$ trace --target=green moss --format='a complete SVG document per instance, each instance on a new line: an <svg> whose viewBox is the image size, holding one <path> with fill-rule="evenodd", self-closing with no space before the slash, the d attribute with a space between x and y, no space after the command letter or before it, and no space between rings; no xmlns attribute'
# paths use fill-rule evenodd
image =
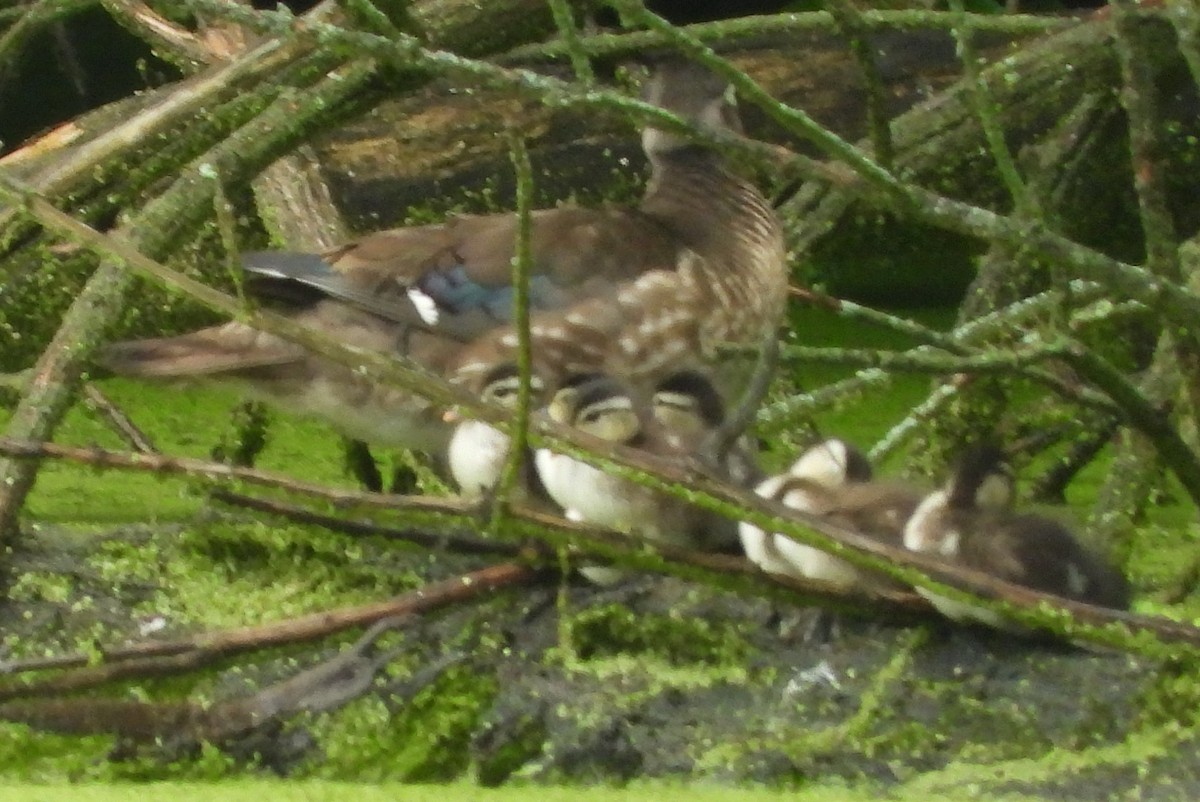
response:
<svg viewBox="0 0 1200 802"><path fill-rule="evenodd" d="M620 603L589 608L573 616L569 623L571 638L578 659L584 661L600 660L618 655L642 655L673 666L698 665L713 667L745 664L749 646L732 622L711 620L682 614L649 615L636 614Z"/></svg>
<svg viewBox="0 0 1200 802"><path fill-rule="evenodd" d="M359 699L334 716L328 716L319 730L324 755L304 772L311 777L354 777L371 782L394 780L417 782L447 781L462 776L469 763L469 740L481 717L493 698L496 686L491 678L481 677L468 666L449 670L410 700L397 700L397 709L390 710L380 699Z"/></svg>

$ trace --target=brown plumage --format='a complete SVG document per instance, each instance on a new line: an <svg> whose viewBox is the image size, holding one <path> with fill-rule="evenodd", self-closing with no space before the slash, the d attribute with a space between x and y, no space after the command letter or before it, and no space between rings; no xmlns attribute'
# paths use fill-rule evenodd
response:
<svg viewBox="0 0 1200 802"><path fill-rule="evenodd" d="M932 554L957 565L987 573L997 578L1047 593L1116 609L1126 609L1129 604L1129 589L1124 576L1082 546L1065 525L1041 515L1012 512L1013 477L999 449L985 445L966 452L944 487L923 499L905 527L904 545L912 550ZM980 608L921 591L944 614L957 620L976 620L996 627L1011 628L1003 618Z"/></svg>
<svg viewBox="0 0 1200 802"><path fill-rule="evenodd" d="M757 487L758 494L795 509L821 517L861 534L899 546L906 522L923 496L918 490L904 483L875 479L869 462L859 450L840 439L830 439L818 444L802 454L786 473L768 478ZM895 590L904 586L881 574L861 569L827 552L798 542L779 533L765 533L758 527L744 522L739 526L742 543L748 558L766 571L869 590Z"/></svg>
<svg viewBox="0 0 1200 802"><path fill-rule="evenodd" d="M735 176L716 153L651 127L642 133L652 170L651 182L638 208L550 209L535 212L532 221L533 268L530 285L534 346L542 363L561 377L576 368L592 370L605 365L630 331L646 333L645 356L657 371L655 331L676 328L708 358L716 341L757 339L765 322L779 320L787 288L780 226L765 199L752 185ZM268 253L246 255L249 291L283 304L285 313L348 344L409 357L433 371L476 386L495 364L513 361L511 262L518 219L507 215L461 217L442 224L377 232L322 254ZM438 451L449 434L438 413L407 392L371 385L354 372L279 339L235 322L181 336L114 344L102 353L99 361L120 374L158 378L196 377L239 383L250 395L323 418L358 438ZM692 64L662 64L648 82L645 99L712 130L741 130L723 81ZM588 342L593 328L599 343Z"/></svg>

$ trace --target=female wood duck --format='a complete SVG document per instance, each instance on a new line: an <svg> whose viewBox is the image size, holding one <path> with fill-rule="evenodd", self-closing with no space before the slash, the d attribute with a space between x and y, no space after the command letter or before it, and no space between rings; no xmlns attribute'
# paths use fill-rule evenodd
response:
<svg viewBox="0 0 1200 802"><path fill-rule="evenodd" d="M756 337L764 320L778 320L786 295L786 270L779 224L767 201L752 185L732 174L718 154L670 133L647 127L641 138L651 166L651 180L637 208L553 208L532 215L533 269L529 289L535 317L534 348L548 348L559 331L539 316L594 298L611 298L624 283L653 271L671 281L681 261L700 259L712 267L706 303L700 304L691 290L687 307L667 304L661 314L714 317L714 336L736 331L730 317L752 319ZM248 254L244 261L250 292L279 302L296 319L360 348L401 354L440 374L485 376L496 364L513 360L511 265L518 220L513 214L458 217L445 223L377 232L322 254L274 252ZM149 377L198 377L235 382L257 397L327 420L351 436L381 443L437 451L444 447L449 432L436 410L406 391L376 385L351 369L312 355L291 343L234 322L181 336L112 344L101 356L101 362L119 374ZM695 64L661 64L647 83L645 99L701 127L717 131L741 131L725 82ZM465 346L500 327L504 330L489 353L483 361L463 354ZM621 330L613 315L610 311L608 328Z"/></svg>
<svg viewBox="0 0 1200 802"><path fill-rule="evenodd" d="M565 510L568 519L593 523L657 543L703 550L724 550L737 541L735 524L684 501L619 477L565 455L539 448L535 457L538 473L550 497ZM611 442L646 451L657 456L686 458L690 452L652 414L647 403L641 402L625 384L603 375L558 390L547 409L550 419ZM595 582L610 582L623 575L619 570L584 568L583 574Z"/></svg>
<svg viewBox="0 0 1200 802"><path fill-rule="evenodd" d="M839 439L828 439L805 451L786 473L768 478L757 487L757 493L794 509L823 517L862 534L900 543L905 524L921 499L920 492L904 484L875 480L868 460L857 448ZM746 557L766 571L868 590L900 588L899 584L879 574L860 569L829 553L801 543L779 533L766 533L757 526L742 521L738 528Z"/></svg>
<svg viewBox="0 0 1200 802"><path fill-rule="evenodd" d="M1063 524L1039 515L1012 511L1015 481L1001 450L991 445L977 447L965 453L943 488L930 494L919 505L904 529L904 545L911 550L929 553L957 565L984 572L1003 580L1067 598L1116 609L1127 609L1130 589L1120 573L1086 550ZM941 613L955 620L971 620L1006 629L1014 628L1003 617L969 604L956 601L919 589Z"/></svg>

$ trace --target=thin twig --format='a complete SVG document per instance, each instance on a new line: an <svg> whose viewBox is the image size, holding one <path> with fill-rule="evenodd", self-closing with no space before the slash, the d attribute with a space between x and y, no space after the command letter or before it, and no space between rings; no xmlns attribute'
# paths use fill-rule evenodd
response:
<svg viewBox="0 0 1200 802"><path fill-rule="evenodd" d="M866 92L867 120L874 157L882 168L890 171L893 167L895 152L887 110L887 92L869 35L870 31L862 12L848 0L831 0L826 5L826 9L834 18L843 36L847 39L852 53L859 66Z"/></svg>
<svg viewBox="0 0 1200 802"><path fill-rule="evenodd" d="M756 41L775 36L821 31L838 32L838 24L831 14L821 11L744 17L684 26L689 33L700 41L732 46L746 40ZM590 57L624 56L670 45L671 38L657 31L635 31L597 34L579 37L577 48ZM877 9L861 11L862 24L869 31L907 29L948 30L955 22L954 16L946 11ZM972 24L978 30L1007 34L1015 37L1050 33L1079 25L1078 20L1040 15L1010 15L978 14ZM557 40L549 42L525 45L510 50L503 58L504 63L525 63L570 55L567 42Z"/></svg>
<svg viewBox="0 0 1200 802"><path fill-rule="evenodd" d="M946 381L936 386L925 399L910 410L903 420L891 427L888 432L875 443L869 452L869 458L875 462L883 461L898 449L905 439L913 435L919 427L931 419L959 392L959 383L955 381Z"/></svg>
<svg viewBox="0 0 1200 802"><path fill-rule="evenodd" d="M135 450L144 453L158 453L158 450L150 439L131 419L92 383L86 383L83 390L89 404L102 413L113 429Z"/></svg>
<svg viewBox="0 0 1200 802"><path fill-rule="evenodd" d="M972 104L992 156L1003 182L1012 198L1016 215L1033 220L1039 220L1043 218L1037 199L1029 190L1019 171L1012 153L1005 140L996 103L980 70L979 58L971 39L973 30L971 26L974 17L966 15L963 0L950 0L950 7L957 19L952 29Z"/></svg>
<svg viewBox="0 0 1200 802"><path fill-rule="evenodd" d="M755 366L737 405L713 431L698 453L715 455L715 464L722 464L739 439L750 427L754 421L776 373L780 358L780 338L775 324L765 327Z"/></svg>
<svg viewBox="0 0 1200 802"><path fill-rule="evenodd" d="M1129 122L1129 137L1133 178L1146 246L1148 271L1171 281L1181 280L1177 250L1179 242L1168 198L1164 172L1168 165L1162 157L1166 150L1162 141L1162 122L1159 110L1158 93L1149 59L1140 51L1135 25L1140 15L1132 0L1109 0L1112 11L1115 50L1119 58L1124 86L1119 96Z"/></svg>
<svg viewBox="0 0 1200 802"><path fill-rule="evenodd" d="M548 0L560 36L569 58L577 80L586 85L591 85L595 83L595 76L587 52L580 46L580 35L572 9L566 0Z"/></svg>
<svg viewBox="0 0 1200 802"><path fill-rule="evenodd" d="M1068 346L1067 340L1056 340L1008 350L996 349L980 351L964 356L934 352L924 347L902 352L870 349L800 346L785 346L780 357L785 361L818 364L870 367L899 372L946 374L964 372L987 373L1013 373L1024 367L1059 357Z"/></svg>
<svg viewBox="0 0 1200 802"><path fill-rule="evenodd" d="M1127 378L1121 371L1090 349L1081 345L1063 352L1063 358L1083 376L1106 392L1122 410L1128 424L1147 437L1183 486L1195 504L1200 505L1200 460L1172 424L1165 410L1151 403L1143 391Z"/></svg>
<svg viewBox="0 0 1200 802"><path fill-rule="evenodd" d="M509 451L497 484L494 498L499 502L493 510L491 526L496 526L505 512L505 503L521 476L523 464L528 457L529 416L532 404L532 362L530 338L529 282L533 259L531 242L532 234L531 215L534 195L532 168L524 141L519 135L510 132L509 139L510 159L513 165L516 179L517 230L512 268L513 302L513 325L517 338L518 395L511 433Z"/></svg>
<svg viewBox="0 0 1200 802"><path fill-rule="evenodd" d="M248 495L218 488L210 492L211 497L224 503L273 515L302 524L314 525L353 536L376 537L407 543L430 550L443 550L454 554L513 558L527 550L513 541L473 536L462 533L426 531L410 527L400 528L358 518L352 519L334 516L295 504L273 499Z"/></svg>

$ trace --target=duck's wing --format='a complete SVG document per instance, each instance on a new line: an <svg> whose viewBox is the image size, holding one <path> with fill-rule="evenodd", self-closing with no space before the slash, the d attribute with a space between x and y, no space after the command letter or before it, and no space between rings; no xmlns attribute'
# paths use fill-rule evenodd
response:
<svg viewBox="0 0 1200 802"><path fill-rule="evenodd" d="M472 341L482 333L512 320L514 291L511 275L519 220L515 214L458 217L444 223L379 231L320 254L280 252L246 253L243 262L257 296L304 300L303 291L343 301L387 320L432 331L461 342ZM536 211L531 217L532 265L529 288L530 305L533 310L556 309L604 292L613 286L653 267L673 264L679 249L669 229L637 210L560 208Z"/></svg>

